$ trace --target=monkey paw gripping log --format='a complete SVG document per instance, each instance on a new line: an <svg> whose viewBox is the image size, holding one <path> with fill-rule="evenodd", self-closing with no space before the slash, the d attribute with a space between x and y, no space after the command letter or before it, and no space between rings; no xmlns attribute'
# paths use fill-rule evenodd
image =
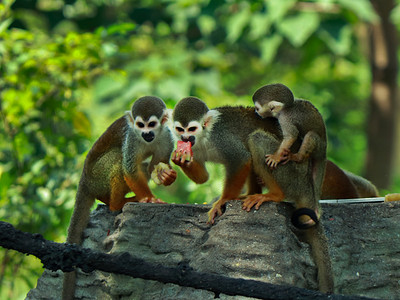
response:
<svg viewBox="0 0 400 300"><path fill-rule="evenodd" d="M208 213L208 219L207 223L210 224L214 224L216 216L217 217L222 215L222 208L223 204L221 204L221 201L218 201L214 203L211 210ZM223 203L225 203L224 201Z"/></svg>
<svg viewBox="0 0 400 300"><path fill-rule="evenodd" d="M243 202L242 208L247 211L250 211L253 206L255 206L255 209L258 210L262 203L267 202L281 202L284 200L284 196L282 195L275 194L271 193L266 193L268 194L256 194L248 196Z"/></svg>

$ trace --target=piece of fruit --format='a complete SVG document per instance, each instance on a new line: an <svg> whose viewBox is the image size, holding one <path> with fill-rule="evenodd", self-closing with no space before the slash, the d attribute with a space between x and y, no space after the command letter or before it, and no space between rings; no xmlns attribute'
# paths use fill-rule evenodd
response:
<svg viewBox="0 0 400 300"><path fill-rule="evenodd" d="M191 148L191 144L190 142L178 141L177 144L177 152L181 152L184 153L186 162L187 161L190 161L193 154L193 152Z"/></svg>

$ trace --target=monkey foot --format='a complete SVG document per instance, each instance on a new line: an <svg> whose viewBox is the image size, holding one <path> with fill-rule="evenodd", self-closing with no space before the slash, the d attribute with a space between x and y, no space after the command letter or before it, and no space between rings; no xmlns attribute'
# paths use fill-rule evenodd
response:
<svg viewBox="0 0 400 300"><path fill-rule="evenodd" d="M159 203L163 204L167 203L165 202L160 199L152 197L146 197L142 198L137 202L142 203Z"/></svg>
<svg viewBox="0 0 400 300"><path fill-rule="evenodd" d="M280 162L285 163L288 161L288 156L290 152L289 150L285 149L284 149L279 153L269 154L265 155L265 163L271 168L275 169Z"/></svg>
<svg viewBox="0 0 400 300"><path fill-rule="evenodd" d="M318 217L315 211L311 209L307 208L301 208L294 211L291 218L291 221L294 226L299 229L306 229L315 226L319 221Z"/></svg>
<svg viewBox="0 0 400 300"><path fill-rule="evenodd" d="M282 202L284 197L270 193L266 193L268 194L256 194L248 196L243 202L242 209L247 211L249 212L254 205L257 211L263 202Z"/></svg>
<svg viewBox="0 0 400 300"><path fill-rule="evenodd" d="M289 155L288 153L287 161L293 161L299 163L303 162L305 158L304 157L304 156L298 153L293 153L295 154L290 153Z"/></svg>
<svg viewBox="0 0 400 300"><path fill-rule="evenodd" d="M223 214L222 209L223 204L220 204L218 200L217 202L215 202L212 208L208 213L208 219L207 224L209 224L213 225L217 216L221 216Z"/></svg>

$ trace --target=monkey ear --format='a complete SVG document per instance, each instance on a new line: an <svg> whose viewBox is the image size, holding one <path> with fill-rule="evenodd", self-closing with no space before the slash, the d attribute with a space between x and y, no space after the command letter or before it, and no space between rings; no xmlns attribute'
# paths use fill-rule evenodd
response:
<svg viewBox="0 0 400 300"><path fill-rule="evenodd" d="M220 115L220 112L216 110L209 110L205 115L203 119L203 128L208 129L206 130L211 130L214 125L218 120Z"/></svg>
<svg viewBox="0 0 400 300"><path fill-rule="evenodd" d="M172 120L172 115L173 109L165 109L162 116L160 121L163 126L166 122L167 122L171 120Z"/></svg>
<svg viewBox="0 0 400 300"><path fill-rule="evenodd" d="M125 111L125 116L127 121L129 125L129 126L133 127L134 123L134 118L133 120L132 112L130 111Z"/></svg>

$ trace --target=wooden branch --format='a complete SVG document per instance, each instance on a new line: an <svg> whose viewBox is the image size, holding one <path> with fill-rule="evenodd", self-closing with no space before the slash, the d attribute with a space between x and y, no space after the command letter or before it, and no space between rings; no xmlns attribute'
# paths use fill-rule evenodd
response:
<svg viewBox="0 0 400 300"><path fill-rule="evenodd" d="M329 295L318 292L291 286L277 285L253 280L237 279L215 274L210 274L193 271L188 262L180 262L177 267L167 267L151 264L141 259L133 258L129 253L113 254L107 254L83 248L74 244L58 243L44 239L40 234L31 234L15 229L11 224L0 221L0 246L38 257L46 268L53 271L60 270L67 272L71 271L77 267L81 268L84 272L91 272L96 269L101 271L127 275L132 277L158 281L164 283L171 283L183 286L207 290L215 293L217 298L220 293L228 295L239 295L263 299L338 299L342 300L353 299L370 299L365 297L334 295Z"/></svg>

